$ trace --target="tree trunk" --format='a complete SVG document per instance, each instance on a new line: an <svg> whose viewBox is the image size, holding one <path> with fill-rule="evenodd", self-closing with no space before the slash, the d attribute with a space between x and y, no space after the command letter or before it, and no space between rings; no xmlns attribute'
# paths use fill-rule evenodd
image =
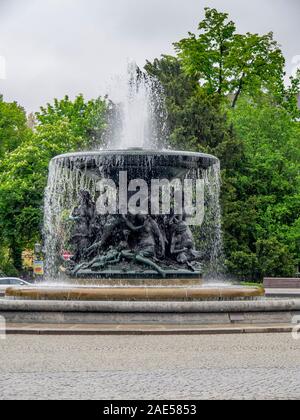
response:
<svg viewBox="0 0 300 420"><path fill-rule="evenodd" d="M22 249L15 239L13 239L11 243L11 256L13 264L16 270L21 271L22 269L23 264L22 261Z"/></svg>
<svg viewBox="0 0 300 420"><path fill-rule="evenodd" d="M236 93L232 104L232 108L235 108L236 105L239 97L242 91L244 80L245 75L244 72L240 80L238 89Z"/></svg>

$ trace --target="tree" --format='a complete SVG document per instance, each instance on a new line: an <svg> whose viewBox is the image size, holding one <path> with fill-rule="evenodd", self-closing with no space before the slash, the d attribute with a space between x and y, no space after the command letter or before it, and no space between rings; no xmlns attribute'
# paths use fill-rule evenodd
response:
<svg viewBox="0 0 300 420"><path fill-rule="evenodd" d="M147 61L145 68L148 74L157 79L162 86L167 104L171 106L171 102L178 106L183 105L186 99L193 95L198 88L198 79L195 77L185 72L178 58L168 55L162 55L161 59L155 59L153 62Z"/></svg>
<svg viewBox="0 0 300 420"><path fill-rule="evenodd" d="M299 144L300 140L299 111L297 107L297 97L300 85L300 73L291 79L291 85L285 89L283 78L284 74L283 67L284 61L281 51L272 34L261 36L254 34L238 35L234 23L228 20L228 15L220 13L213 9L206 9L206 18L200 25L201 34L197 37L191 33L188 39L177 42L178 57L163 56L146 65L146 70L162 84L168 113L170 144L175 148L208 152L220 157L222 169L222 197L223 225L226 262L229 273L241 279L261 280L264 275L293 276L299 263L300 247L300 178L300 154ZM232 101L232 107L228 107L228 96Z"/></svg>
<svg viewBox="0 0 300 420"><path fill-rule="evenodd" d="M300 69L298 69L295 75L290 77L290 85L284 88L281 96L282 100L281 103L283 107L284 107L295 120L300 118L300 110L298 100L299 102L300 86Z"/></svg>
<svg viewBox="0 0 300 420"><path fill-rule="evenodd" d="M232 107L235 107L240 96L244 93L254 95L263 90L280 93L283 88L283 81L285 60L279 45L273 38L272 32L262 36L248 33L244 35L236 33L236 25L228 19L228 14L219 12L215 9L205 8L205 18L199 25L199 36L189 32L189 37L174 44L185 71L197 78L209 94L216 93L220 95L232 98Z"/></svg>
<svg viewBox="0 0 300 420"><path fill-rule="evenodd" d="M40 127L53 126L62 122L65 122L68 126L69 131L77 138L79 144L75 147L88 147L101 146L103 141L103 136L106 126L106 119L107 101L100 98L85 101L83 95L79 95L72 103L68 96L61 100L55 99L53 104L49 104L45 107L41 107L41 110L36 115L38 131ZM82 139L82 145L80 145L80 139Z"/></svg>
<svg viewBox="0 0 300 420"><path fill-rule="evenodd" d="M243 151L241 142L235 137L231 127L227 120L226 111L223 109L221 97L216 93L208 94L206 90L198 84L197 78L192 75L186 73L182 67L181 63L176 57L166 56L162 56L162 59L157 59L152 63L148 61L145 67L147 72L161 83L168 115L169 137L168 141L169 145L175 148L183 150L191 150L216 154L222 160L223 168L234 168L237 161L241 162Z"/></svg>
<svg viewBox="0 0 300 420"><path fill-rule="evenodd" d="M10 152L14 150L24 141L30 136L30 130L27 126L26 114L23 108L21 108L16 102L10 103L4 102L2 97L0 95L0 159L6 152Z"/></svg>
<svg viewBox="0 0 300 420"><path fill-rule="evenodd" d="M0 174L0 226L2 251L7 255L10 262L10 271L22 269L21 252L28 247L32 248L35 242L41 240L41 235L43 220L43 202L44 190L47 184L48 166L51 159L59 154L83 149L88 147L104 134L105 126L106 101L98 100L85 102L81 95L72 102L67 97L61 101L55 100L54 105L49 105L37 114L37 124L29 137L13 151L5 154L1 161Z"/></svg>
<svg viewBox="0 0 300 420"><path fill-rule="evenodd" d="M230 271L240 277L250 277L255 280L267 275L290 276L294 275L299 262L300 248L300 177L300 152L299 148L300 136L300 130L299 123L295 122L284 108L270 105L267 101L262 101L258 104L248 99L244 98L230 115L230 120L235 128L236 136L243 141L245 158L240 166L230 174L225 173L224 178L222 198L223 210L223 223L228 267Z"/></svg>

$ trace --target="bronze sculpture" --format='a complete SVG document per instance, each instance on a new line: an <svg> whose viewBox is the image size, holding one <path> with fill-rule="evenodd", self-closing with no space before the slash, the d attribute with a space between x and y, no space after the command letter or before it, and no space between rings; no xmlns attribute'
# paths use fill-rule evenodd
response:
<svg viewBox="0 0 300 420"><path fill-rule="evenodd" d="M73 276L83 275L88 269L94 273L100 272L108 267L119 265L124 261L131 263L134 269L143 267L154 271L161 277L166 277L166 269L170 267L177 270L183 267L195 272L194 264L201 255L196 251L192 233L189 227L181 216L166 217L162 221L160 217L140 214L134 215L106 215L102 224L97 220L96 207L88 191L81 190L79 194L79 204L73 211L69 219L74 223L74 227L70 242L75 248L75 253L69 265L69 273Z"/></svg>

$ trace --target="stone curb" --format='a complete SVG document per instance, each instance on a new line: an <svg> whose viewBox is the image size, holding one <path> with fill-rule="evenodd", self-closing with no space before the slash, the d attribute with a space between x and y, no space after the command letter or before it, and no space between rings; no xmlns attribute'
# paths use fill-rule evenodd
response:
<svg viewBox="0 0 300 420"><path fill-rule="evenodd" d="M124 336L125 335L213 335L248 334L291 333L293 329L293 326L283 325L285 326L273 325L268 326L233 327L215 328L211 327L205 328L195 328L191 329L187 328L169 329L163 328L154 330L150 328L124 329L121 330L117 329L102 329L94 330L84 329L84 328L75 330L71 329L39 328L7 328L6 333L8 335L49 335L68 336L75 335L79 336L116 335Z"/></svg>
<svg viewBox="0 0 300 420"><path fill-rule="evenodd" d="M87 301L76 302L78 301L34 301L24 300L24 301L4 299L0 299L0 312L55 312L66 313L70 312L77 313L173 313L181 314L184 313L232 313L255 312L273 312L300 311L300 299L264 299L245 301L216 301L182 302L171 302L167 301L159 302L148 302L150 301L138 302L104 301L89 302Z"/></svg>

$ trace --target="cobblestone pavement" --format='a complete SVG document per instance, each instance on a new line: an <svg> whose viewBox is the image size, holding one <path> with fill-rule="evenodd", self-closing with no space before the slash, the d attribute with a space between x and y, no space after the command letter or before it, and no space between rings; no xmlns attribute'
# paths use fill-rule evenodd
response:
<svg viewBox="0 0 300 420"><path fill-rule="evenodd" d="M293 340L291 334L260 334L256 335L195 336L10 336L0 342L1 361L0 366L0 399L204 399L300 399L300 341Z"/></svg>

